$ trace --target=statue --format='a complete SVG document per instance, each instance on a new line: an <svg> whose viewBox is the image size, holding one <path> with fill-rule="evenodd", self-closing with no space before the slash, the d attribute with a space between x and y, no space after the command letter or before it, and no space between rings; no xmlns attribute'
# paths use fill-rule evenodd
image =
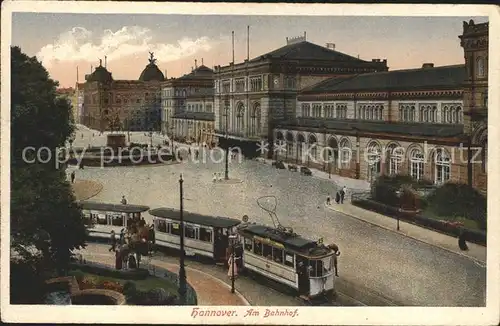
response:
<svg viewBox="0 0 500 326"><path fill-rule="evenodd" d="M157 61L154 57L154 52L149 52L150 56L149 61L151 65L154 65L156 62Z"/></svg>
<svg viewBox="0 0 500 326"><path fill-rule="evenodd" d="M100 65L99 65L101 68L102 64L102 59L99 59Z"/></svg>

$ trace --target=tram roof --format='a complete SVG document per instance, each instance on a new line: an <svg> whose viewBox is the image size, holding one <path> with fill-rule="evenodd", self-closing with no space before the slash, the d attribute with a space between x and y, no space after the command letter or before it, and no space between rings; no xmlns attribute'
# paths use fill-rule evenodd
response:
<svg viewBox="0 0 500 326"><path fill-rule="evenodd" d="M254 224L250 224L245 227L241 228L240 231L250 233L261 237L268 238L273 241L281 243L286 247L297 250L305 250L310 248L316 246L316 242L302 237L298 235L294 234L288 234L278 231L277 229L262 225Z"/></svg>
<svg viewBox="0 0 500 326"><path fill-rule="evenodd" d="M84 209L102 211L108 211L124 213L139 213L144 212L150 209L150 207L141 205L121 204L102 203L98 202L84 201L80 201L79 204Z"/></svg>
<svg viewBox="0 0 500 326"><path fill-rule="evenodd" d="M226 228L235 226L241 223L241 220L224 217L206 215L185 211L183 213L183 219L185 222L203 225L209 226ZM149 214L158 217L171 219L176 220L180 220L180 211L175 209L169 208L157 208L149 211Z"/></svg>

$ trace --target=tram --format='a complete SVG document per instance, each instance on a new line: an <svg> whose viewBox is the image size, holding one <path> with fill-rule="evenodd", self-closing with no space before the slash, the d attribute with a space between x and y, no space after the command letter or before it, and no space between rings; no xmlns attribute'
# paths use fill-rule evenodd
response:
<svg viewBox="0 0 500 326"><path fill-rule="evenodd" d="M227 264L230 255L234 252L235 262L240 270L253 272L294 289L306 300L335 293L335 279L334 262L338 253L335 246L325 246L322 240L314 241L298 236L291 228L283 227L278 223L271 227L248 222L248 217L244 216L243 220L217 216L211 216L185 211L183 213L184 231L180 227L180 210L168 208L149 209L149 215L153 216L154 238L155 245L179 250L181 232L184 232L184 247L186 255L196 255L211 258L217 263ZM85 218L95 219L96 223L89 235L96 237L107 238L112 230L118 233L136 220L141 218L141 213L148 211L148 206L109 204L90 202L80 202Z"/></svg>
<svg viewBox="0 0 500 326"><path fill-rule="evenodd" d="M150 207L141 205L101 203L89 201L80 201L78 203L82 209L84 219L92 221L94 227L90 229L89 235L92 237L103 238L108 239L112 230L117 234L119 234L123 228L124 229L131 225L133 221L139 221L141 218L141 214L149 210Z"/></svg>
<svg viewBox="0 0 500 326"><path fill-rule="evenodd" d="M227 250L229 247L229 235L234 233L234 227L241 223L240 220L223 217L217 217L184 211L183 213L184 233L184 244L186 255L198 255L208 257L213 259L217 262L222 262L227 261ZM177 249L180 249L180 211L168 208L157 208L149 211L149 214L153 216L156 245Z"/></svg>

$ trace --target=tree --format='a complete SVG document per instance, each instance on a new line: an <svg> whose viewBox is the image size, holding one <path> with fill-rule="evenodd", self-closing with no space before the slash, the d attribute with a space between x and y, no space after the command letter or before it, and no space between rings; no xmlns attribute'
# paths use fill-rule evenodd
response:
<svg viewBox="0 0 500 326"><path fill-rule="evenodd" d="M81 211L77 204L64 170L56 164L58 149L63 146L73 133L74 127L70 120L71 107L67 100L55 96L58 83L49 78L48 72L35 57L30 57L23 53L19 47L11 47L11 217L11 249L27 262L32 260L41 253L46 264L44 268L64 270L70 259L72 250L85 246L86 230ZM36 150L45 148L45 154L41 157L44 161L36 160ZM36 149L23 158L23 150L30 146ZM35 159L32 164L25 159ZM11 292L17 290L11 287Z"/></svg>

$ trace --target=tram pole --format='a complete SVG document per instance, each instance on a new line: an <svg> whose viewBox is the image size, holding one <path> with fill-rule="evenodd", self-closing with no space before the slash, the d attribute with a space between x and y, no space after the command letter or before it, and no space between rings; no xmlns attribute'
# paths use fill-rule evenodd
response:
<svg viewBox="0 0 500 326"><path fill-rule="evenodd" d="M235 264L236 264L235 260L236 258L235 253L235 249L236 235L232 234L229 236L231 243L231 289L231 293L235 293Z"/></svg>
<svg viewBox="0 0 500 326"><path fill-rule="evenodd" d="M186 284L186 277L185 266L184 259L185 261L184 238L184 234L183 203L183 177L181 173L179 181L180 191L180 249L179 272L179 288L180 304L185 306L186 302L186 291L187 293Z"/></svg>

